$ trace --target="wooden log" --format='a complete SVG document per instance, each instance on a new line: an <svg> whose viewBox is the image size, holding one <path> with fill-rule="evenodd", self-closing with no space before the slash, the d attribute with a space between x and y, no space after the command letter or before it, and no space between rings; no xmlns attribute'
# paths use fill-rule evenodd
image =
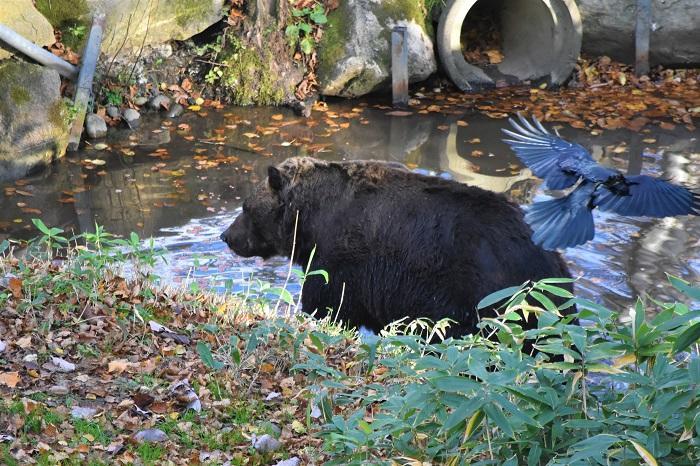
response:
<svg viewBox="0 0 700 466"><path fill-rule="evenodd" d="M0 43L5 43L13 49L49 68L56 70L60 75L65 77L74 81L78 76L78 68L57 56L40 47L22 36L7 26L0 24Z"/></svg>
<svg viewBox="0 0 700 466"><path fill-rule="evenodd" d="M395 26L392 31L392 64L391 68L392 78L392 85L393 105L399 107L404 107L408 105L409 96L408 95L408 86L409 82L408 71L408 53L406 39L406 27L402 26Z"/></svg>
<svg viewBox="0 0 700 466"><path fill-rule="evenodd" d="M103 34L105 19L105 14L99 13L94 17L89 37L82 56L81 66L76 89L74 104L77 112L70 134L67 150L72 151L77 150L81 139L88 103L92 93L92 84L96 67L100 52Z"/></svg>
<svg viewBox="0 0 700 466"><path fill-rule="evenodd" d="M652 19L651 8L651 0L637 0L636 13L635 48L635 75L640 76L648 74L650 69L649 60L650 39Z"/></svg>

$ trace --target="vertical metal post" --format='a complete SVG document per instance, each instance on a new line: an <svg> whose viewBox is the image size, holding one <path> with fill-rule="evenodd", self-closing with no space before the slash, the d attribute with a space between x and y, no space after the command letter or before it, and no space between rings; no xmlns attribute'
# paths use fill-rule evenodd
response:
<svg viewBox="0 0 700 466"><path fill-rule="evenodd" d="M95 70L100 53L102 39L105 20L105 14L99 13L95 15L88 39L83 53L76 91L74 102L77 112L70 134L67 150L73 151L77 150L81 139L87 106L92 93L92 85Z"/></svg>
<svg viewBox="0 0 700 466"><path fill-rule="evenodd" d="M406 32L407 30L405 26L395 26L392 31L392 65L391 69L392 77L392 85L393 105L404 107L408 105L408 81L408 53L406 39Z"/></svg>
<svg viewBox="0 0 700 466"><path fill-rule="evenodd" d="M651 0L637 0L636 9L635 55L635 73L638 77L649 73L649 54L651 27L652 20L651 9Z"/></svg>

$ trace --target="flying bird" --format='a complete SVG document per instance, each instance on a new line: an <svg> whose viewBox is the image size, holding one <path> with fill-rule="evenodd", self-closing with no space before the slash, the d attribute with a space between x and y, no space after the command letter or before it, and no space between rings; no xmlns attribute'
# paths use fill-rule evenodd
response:
<svg viewBox="0 0 700 466"><path fill-rule="evenodd" d="M665 180L645 175L626 176L617 170L597 164L589 152L581 145L569 142L546 130L534 116L531 123L518 113L519 123L510 118L509 121L514 130L502 129L511 139L504 139L523 163L532 170L534 174L544 180L549 189L562 190L576 186L569 194L557 199L534 203L526 212L525 219L533 230L532 241L546 249L566 248L582 244L592 239L595 232L592 211L596 208L626 216L663 217L681 215L700 215L700 194Z"/></svg>

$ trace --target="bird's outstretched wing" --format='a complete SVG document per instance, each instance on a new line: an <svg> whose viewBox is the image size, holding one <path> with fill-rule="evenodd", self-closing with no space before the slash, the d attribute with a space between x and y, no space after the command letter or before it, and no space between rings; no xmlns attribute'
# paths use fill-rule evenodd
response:
<svg viewBox="0 0 700 466"><path fill-rule="evenodd" d="M626 181L629 187L629 195L621 195L610 190L603 186L598 187L594 195L594 202L596 206L603 210L614 212L621 215L632 216L662 217L680 215L700 215L700 194L693 192L682 186L671 183L665 180L644 175L627 176Z"/></svg>
<svg viewBox="0 0 700 466"><path fill-rule="evenodd" d="M550 189L563 189L573 186L582 175L575 170L576 162L589 166L595 163L590 154L585 148L578 144L569 142L548 132L537 119L533 118L532 124L518 113L520 124L516 123L512 118L508 120L515 131L505 129L501 130L513 139L505 139L504 142L508 143L521 161L532 170L535 175L544 180ZM561 165L563 161L567 161L565 170Z"/></svg>
<svg viewBox="0 0 700 466"><path fill-rule="evenodd" d="M587 202L595 188L594 183L584 183L568 195L561 198L538 202L530 206L525 215L525 220L533 230L532 241L545 249L551 250L576 246L593 239L595 232L592 211Z"/></svg>

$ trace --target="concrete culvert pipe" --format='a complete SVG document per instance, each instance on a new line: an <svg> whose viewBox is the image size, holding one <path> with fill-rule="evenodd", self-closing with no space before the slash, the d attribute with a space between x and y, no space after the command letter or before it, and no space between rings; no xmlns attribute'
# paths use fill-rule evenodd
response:
<svg viewBox="0 0 700 466"><path fill-rule="evenodd" d="M569 77L574 67L581 48L582 27L580 14L574 0L448 0L442 12L439 24L437 40L440 59L448 76L460 89L467 91L496 86L503 83L513 85L526 80L543 81L551 85L560 85ZM475 35L473 30L470 34L469 28L483 26L487 22L496 28L500 52L498 59L483 63L470 63L464 57L463 36ZM480 16L471 22L470 14Z"/></svg>

